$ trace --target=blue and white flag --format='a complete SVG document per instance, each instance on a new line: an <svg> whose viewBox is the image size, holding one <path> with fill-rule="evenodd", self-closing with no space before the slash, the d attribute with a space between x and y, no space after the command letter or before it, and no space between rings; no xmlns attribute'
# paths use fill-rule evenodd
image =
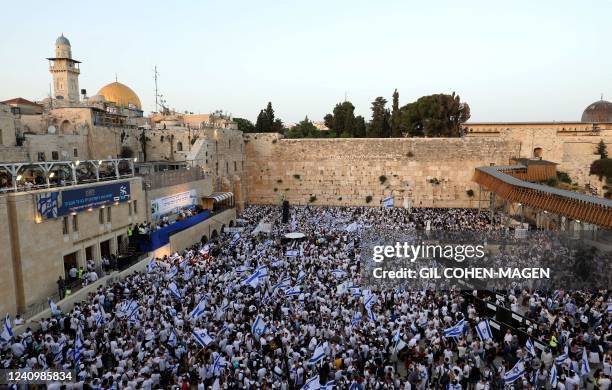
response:
<svg viewBox="0 0 612 390"><path fill-rule="evenodd" d="M79 364L82 350L83 342L82 328L79 324L76 334L76 336L74 344L73 354L73 358L77 372L79 369Z"/></svg>
<svg viewBox="0 0 612 390"><path fill-rule="evenodd" d="M289 250L286 252L286 256L289 257L297 257L299 253L299 251L297 250Z"/></svg>
<svg viewBox="0 0 612 390"><path fill-rule="evenodd" d="M538 367L538 369L532 372L531 383L531 384L536 385L537 383L538 378L540 374L540 370Z"/></svg>
<svg viewBox="0 0 612 390"><path fill-rule="evenodd" d="M447 385L446 390L462 390L462 388L461 384L454 384L450 383L448 384Z"/></svg>
<svg viewBox="0 0 612 390"><path fill-rule="evenodd" d="M230 244L231 246L235 246L238 242L240 240L241 236L239 232L236 232L234 235Z"/></svg>
<svg viewBox="0 0 612 390"><path fill-rule="evenodd" d="M254 273L249 276L241 282L241 285L248 285L254 288L257 288L260 282L261 274L260 276L260 271L255 271Z"/></svg>
<svg viewBox="0 0 612 390"><path fill-rule="evenodd" d="M297 277L296 281L298 284L302 282L305 279L306 275L305 271L301 270L300 271Z"/></svg>
<svg viewBox="0 0 612 390"><path fill-rule="evenodd" d="M256 272L259 272L259 277L262 278L266 277L269 275L268 268L267 266L261 266L256 269Z"/></svg>
<svg viewBox="0 0 612 390"><path fill-rule="evenodd" d="M315 349L313 356L309 359L308 364L315 364L325 358L326 355L325 350L325 345L323 344L319 344Z"/></svg>
<svg viewBox="0 0 612 390"><path fill-rule="evenodd" d="M120 319L124 319L132 316L134 312L138 310L139 306L137 301L131 300L125 300L118 305L116 312L117 317Z"/></svg>
<svg viewBox="0 0 612 390"><path fill-rule="evenodd" d="M304 385L301 389L304 390L319 390L325 388L320 383L320 378L318 374L314 377L309 379Z"/></svg>
<svg viewBox="0 0 612 390"><path fill-rule="evenodd" d="M538 356L537 355L533 341L532 341L530 337L527 341L525 346L528 352L534 357Z"/></svg>
<svg viewBox="0 0 612 390"><path fill-rule="evenodd" d="M57 351L55 351L54 356L54 363L59 364L63 361L64 357L63 355L63 351L65 344L66 343L62 340L58 345L57 347Z"/></svg>
<svg viewBox="0 0 612 390"><path fill-rule="evenodd" d="M485 340L493 339L492 330L491 332L490 324L488 319L486 319L476 324L476 328L478 335L482 341L487 341Z"/></svg>
<svg viewBox="0 0 612 390"><path fill-rule="evenodd" d="M394 348L396 353L402 350L406 345L406 343L401 339L400 330L398 328L394 335L393 340L394 344Z"/></svg>
<svg viewBox="0 0 612 390"><path fill-rule="evenodd" d="M182 298L181 292L178 287L174 282L172 282L168 285L168 289L173 296L178 299L181 300Z"/></svg>
<svg viewBox="0 0 612 390"><path fill-rule="evenodd" d="M193 319L199 319L204 313L206 309L207 301L206 297L202 297L196 306L190 313L190 317Z"/></svg>
<svg viewBox="0 0 612 390"><path fill-rule="evenodd" d="M556 388L558 382L557 373L557 368L555 364L553 364L551 368L550 377L550 383L552 388Z"/></svg>
<svg viewBox="0 0 612 390"><path fill-rule="evenodd" d="M330 273L337 279L341 279L347 276L347 272L343 270L337 269L330 271Z"/></svg>
<svg viewBox="0 0 612 390"><path fill-rule="evenodd" d="M581 373L583 376L588 375L590 371L587 355L586 347L583 347L583 351L581 361Z"/></svg>
<svg viewBox="0 0 612 390"><path fill-rule="evenodd" d="M150 273L154 271L157 265L156 259L154 258L153 257L147 265L147 272Z"/></svg>
<svg viewBox="0 0 612 390"><path fill-rule="evenodd" d="M193 276L193 272L191 268L191 267L188 266L184 268L183 277L184 280L187 281L191 280L191 279Z"/></svg>
<svg viewBox="0 0 612 390"><path fill-rule="evenodd" d="M360 287L356 286L351 286L353 287L349 287L349 289L351 296L355 297L359 297L363 295L362 294Z"/></svg>
<svg viewBox="0 0 612 390"><path fill-rule="evenodd" d="M463 335L464 330L465 326L465 321L466 320L462 319L455 325L449 328L444 329L443 334L444 332L444 337L458 337L462 335Z"/></svg>
<svg viewBox="0 0 612 390"><path fill-rule="evenodd" d="M394 198L391 196L390 196L383 199L383 207L388 208L393 208L394 206Z"/></svg>
<svg viewBox="0 0 612 390"><path fill-rule="evenodd" d="M607 305L607 312L608 314L612 314L612 302L609 302Z"/></svg>
<svg viewBox="0 0 612 390"><path fill-rule="evenodd" d="M288 288L285 291L285 296L288 297L299 295L302 293L299 286L296 286Z"/></svg>
<svg viewBox="0 0 612 390"><path fill-rule="evenodd" d="M377 320L376 314L372 311L371 306L367 306L366 309L367 315L369 320L374 322L378 321Z"/></svg>
<svg viewBox="0 0 612 390"><path fill-rule="evenodd" d="M251 331L254 336L258 337L262 335L266 332L267 328L267 325L260 315L258 315L252 325Z"/></svg>
<svg viewBox="0 0 612 390"><path fill-rule="evenodd" d="M2 329L2 331L0 334L0 342L3 344L8 343L12 338L14 336L13 331L10 315L6 314Z"/></svg>
<svg viewBox="0 0 612 390"><path fill-rule="evenodd" d="M221 304L218 308L216 314L216 320L220 320L225 314L225 313L230 306L229 302L226 297Z"/></svg>
<svg viewBox="0 0 612 390"><path fill-rule="evenodd" d="M219 376L221 375L221 371L226 365L226 361L224 357L221 354L217 353L217 354L213 361L213 365L212 369L215 376Z"/></svg>
<svg viewBox="0 0 612 390"><path fill-rule="evenodd" d="M567 361L568 357L568 347L566 344L564 348L564 353L558 356L557 356L555 360L556 364L563 364L566 359Z"/></svg>
<svg viewBox="0 0 612 390"><path fill-rule="evenodd" d="M507 384L512 383L519 379L520 378L525 374L525 369L524 364L522 360L519 360L511 370L505 373L503 378L505 383Z"/></svg>
<svg viewBox="0 0 612 390"><path fill-rule="evenodd" d="M357 311L355 311L353 316L352 318L352 322L351 322L353 326L357 325L361 320L362 319L362 315L361 312Z"/></svg>
<svg viewBox="0 0 612 390"><path fill-rule="evenodd" d="M208 333L206 329L193 328L195 329L192 331L192 335L197 342L203 347L206 347L211 344L214 340Z"/></svg>
<svg viewBox="0 0 612 390"><path fill-rule="evenodd" d="M98 305L98 310L95 315L94 318L97 326L99 327L104 324L106 323L106 314L102 306L100 305Z"/></svg>
<svg viewBox="0 0 612 390"><path fill-rule="evenodd" d="M48 298L48 302L51 312L53 315L57 315L61 314L61 309L60 311L54 301L50 298Z"/></svg>
<svg viewBox="0 0 612 390"><path fill-rule="evenodd" d="M166 274L166 279L173 279L177 275L179 271L178 267L174 266L172 266L168 272Z"/></svg>
<svg viewBox="0 0 612 390"><path fill-rule="evenodd" d="M276 284L272 287L272 291L274 291L277 289L285 289L291 287L291 278L287 277L281 280Z"/></svg>
<svg viewBox="0 0 612 390"><path fill-rule="evenodd" d="M167 341L169 345L174 346L178 345L177 344L177 337L176 333L174 329L172 329Z"/></svg>
<svg viewBox="0 0 612 390"><path fill-rule="evenodd" d="M241 274L246 272L250 270L252 268L246 265L241 265L235 269L236 274L241 275Z"/></svg>

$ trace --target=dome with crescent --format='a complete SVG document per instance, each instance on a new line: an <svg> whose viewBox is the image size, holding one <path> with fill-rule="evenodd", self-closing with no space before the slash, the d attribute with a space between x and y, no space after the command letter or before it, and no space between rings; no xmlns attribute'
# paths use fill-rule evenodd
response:
<svg viewBox="0 0 612 390"><path fill-rule="evenodd" d="M584 110L581 120L582 122L595 123L612 123L612 103L603 99L602 95L602 99L591 104Z"/></svg>
<svg viewBox="0 0 612 390"><path fill-rule="evenodd" d="M97 94L103 96L105 100L115 103L118 106L128 108L137 108L138 110L142 110L141 102L139 98L133 90L127 86L121 83L117 82L112 83L108 84L100 89Z"/></svg>

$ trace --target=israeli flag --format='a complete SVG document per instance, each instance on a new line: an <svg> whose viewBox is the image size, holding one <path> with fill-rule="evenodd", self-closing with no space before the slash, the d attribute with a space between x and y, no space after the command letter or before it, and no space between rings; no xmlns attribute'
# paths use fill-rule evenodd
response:
<svg viewBox="0 0 612 390"><path fill-rule="evenodd" d="M306 382L302 388L302 390L317 390L321 389L321 386L319 382L320 380L319 375L317 375Z"/></svg>
<svg viewBox="0 0 612 390"><path fill-rule="evenodd" d="M390 196L383 199L383 206L386 208L393 208L394 206L394 200L392 196Z"/></svg>
<svg viewBox="0 0 612 390"><path fill-rule="evenodd" d="M584 347L583 350L581 361L581 372L583 376L585 376L589 374L590 370L587 356L586 347Z"/></svg>
<svg viewBox="0 0 612 390"><path fill-rule="evenodd" d="M305 271L301 270L300 271L298 275L296 280L298 284L299 283L300 283L305 279L306 275Z"/></svg>
<svg viewBox="0 0 612 390"><path fill-rule="evenodd" d="M371 306L367 306L366 309L369 321L375 322L377 319L377 318L374 312L372 311Z"/></svg>
<svg viewBox="0 0 612 390"><path fill-rule="evenodd" d="M193 332L192 330L192 335L194 338L202 347L206 347L211 344L214 340L208 333L205 329L194 328Z"/></svg>
<svg viewBox="0 0 612 390"><path fill-rule="evenodd" d="M186 266L184 270L183 277L184 280L187 281L191 280L192 276L193 276L193 272L191 268L191 267Z"/></svg>
<svg viewBox="0 0 612 390"><path fill-rule="evenodd" d="M80 325L79 326L77 330L74 344L73 357L77 371L79 370L79 365L82 349L83 344L83 340L82 329Z"/></svg>
<svg viewBox="0 0 612 390"><path fill-rule="evenodd" d="M177 337L176 333L174 329L172 329L167 341L169 345L174 346L178 345L177 344Z"/></svg>
<svg viewBox="0 0 612 390"><path fill-rule="evenodd" d="M201 317L204 313L206 308L207 302L207 301L206 297L202 297L202 298L198 303L194 309L190 312L190 317L193 319L197 319Z"/></svg>
<svg viewBox="0 0 612 390"><path fill-rule="evenodd" d="M61 312L58 308L57 306L51 298L48 298L48 302L51 312L53 315L57 315L61 314Z"/></svg>
<svg viewBox="0 0 612 390"><path fill-rule="evenodd" d="M289 250L286 252L286 256L289 257L297 257L299 253L299 251L297 250Z"/></svg>
<svg viewBox="0 0 612 390"><path fill-rule="evenodd" d="M330 271L333 276L337 279L341 279L347 276L347 272L343 270L335 269L337 270L334 270Z"/></svg>
<svg viewBox="0 0 612 390"><path fill-rule="evenodd" d="M178 267L174 266L173 265L167 274L166 273L166 278L169 279L173 279L177 275L179 271Z"/></svg>
<svg viewBox="0 0 612 390"><path fill-rule="evenodd" d="M462 319L455 325L449 328L444 329L443 334L444 332L444 337L458 337L462 335L464 331L465 324L465 320L463 319Z"/></svg>
<svg viewBox="0 0 612 390"><path fill-rule="evenodd" d="M11 321L10 316L9 314L6 314L4 322L2 329L2 331L0 334L0 340L3 344L7 343L11 340L14 335Z"/></svg>
<svg viewBox="0 0 612 390"><path fill-rule="evenodd" d="M350 292L352 297L358 297L362 296L362 293L360 287L356 286L352 286L354 287L349 287Z"/></svg>
<svg viewBox="0 0 612 390"><path fill-rule="evenodd" d="M238 242L239 241L241 236L239 232L236 232L233 237L230 245L233 246L235 246Z"/></svg>
<svg viewBox="0 0 612 390"><path fill-rule="evenodd" d="M225 297L222 303L217 310L216 315L216 319L219 320L225 315L225 313L229 307L230 306L228 301Z"/></svg>
<svg viewBox="0 0 612 390"><path fill-rule="evenodd" d="M260 279L260 273L259 271L255 271L255 272L241 282L241 285L249 285L254 288L255 288L259 285Z"/></svg>
<svg viewBox="0 0 612 390"><path fill-rule="evenodd" d="M361 320L362 319L362 315L361 312L357 311L355 311L353 316L352 318L352 322L351 322L353 326L357 325Z"/></svg>
<svg viewBox="0 0 612 390"><path fill-rule="evenodd" d="M138 304L136 301L132 300L126 300L121 303L117 306L116 314L119 319L123 319L132 315L134 311L138 309Z"/></svg>
<svg viewBox="0 0 612 390"><path fill-rule="evenodd" d="M59 364L63 361L63 349L65 345L65 342L62 340L59 344L56 352L54 355L54 363Z"/></svg>
<svg viewBox="0 0 612 390"><path fill-rule="evenodd" d="M564 361L568 359L568 347L566 344L564 348L564 353L558 356L557 356L555 360L556 364L563 364Z"/></svg>
<svg viewBox="0 0 612 390"><path fill-rule="evenodd" d="M406 345L406 343L401 339L400 330L401 329L398 329L395 334L393 338L395 351L397 352L402 350Z"/></svg>
<svg viewBox="0 0 612 390"><path fill-rule="evenodd" d="M309 359L308 364L315 364L320 361L326 356L324 344L319 344L316 348L312 357Z"/></svg>
<svg viewBox="0 0 612 390"><path fill-rule="evenodd" d="M462 388L461 384L455 384L449 383L446 388L446 390L462 390Z"/></svg>
<svg viewBox="0 0 612 390"><path fill-rule="evenodd" d="M275 284L272 288L272 291L275 291L277 289L285 289L291 287L291 279L288 277L281 279L276 285Z"/></svg>
<svg viewBox="0 0 612 390"><path fill-rule="evenodd" d="M540 374L540 369L538 369L532 373L531 382L534 385L536 385L538 378Z"/></svg>
<svg viewBox="0 0 612 390"><path fill-rule="evenodd" d="M538 356L537 355L533 341L532 341L530 337L527 341L525 346L528 352L534 357Z"/></svg>
<svg viewBox="0 0 612 390"><path fill-rule="evenodd" d="M262 335L266 332L267 328L267 325L260 315L258 315L252 325L251 331L254 336L258 337Z"/></svg>
<svg viewBox="0 0 612 390"><path fill-rule="evenodd" d="M477 332L481 340L484 341L491 339L493 339L492 330L491 332L490 324L488 319L485 319L477 324L476 327Z"/></svg>
<svg viewBox="0 0 612 390"><path fill-rule="evenodd" d="M226 365L226 361L224 357L220 354L216 354L218 355L214 358L213 365L213 373L216 377L221 375L221 371Z"/></svg>
<svg viewBox="0 0 612 390"><path fill-rule="evenodd" d="M252 268L245 265L241 265L235 269L236 274L238 274L239 275L248 271Z"/></svg>
<svg viewBox="0 0 612 390"><path fill-rule="evenodd" d="M147 265L147 272L150 273L154 271L157 265L156 259L154 258L153 257Z"/></svg>
<svg viewBox="0 0 612 390"><path fill-rule="evenodd" d="M269 275L268 268L267 266L261 266L256 269L256 272L259 272L259 277L261 278L266 277Z"/></svg>
<svg viewBox="0 0 612 390"><path fill-rule="evenodd" d="M552 388L556 388L558 382L557 373L557 368L555 364L553 364L551 368L550 377L550 383Z"/></svg>
<svg viewBox="0 0 612 390"><path fill-rule="evenodd" d="M607 313L610 314L612 313L612 302L609 302L607 306Z"/></svg>
<svg viewBox="0 0 612 390"><path fill-rule="evenodd" d="M363 292L363 296L365 297L364 301L364 305L366 308L370 308L375 302L376 298L377 297L368 290L364 290Z"/></svg>
<svg viewBox="0 0 612 390"><path fill-rule="evenodd" d="M168 285L168 289L172 295L176 298L180 300L182 299L181 293L177 285L173 282L172 282Z"/></svg>
<svg viewBox="0 0 612 390"><path fill-rule="evenodd" d="M99 309L96 313L94 317L96 324L99 327L104 324L105 324L106 320L105 315L106 314L102 306L100 305L98 305L98 309Z"/></svg>
<svg viewBox="0 0 612 390"><path fill-rule="evenodd" d="M299 295L302 293L299 286L295 286L285 290L285 296L288 297Z"/></svg>
<svg viewBox="0 0 612 390"><path fill-rule="evenodd" d="M524 364L522 360L519 360L511 370L505 373L503 378L505 383L507 384L512 383L519 379L520 378L525 374L525 369Z"/></svg>

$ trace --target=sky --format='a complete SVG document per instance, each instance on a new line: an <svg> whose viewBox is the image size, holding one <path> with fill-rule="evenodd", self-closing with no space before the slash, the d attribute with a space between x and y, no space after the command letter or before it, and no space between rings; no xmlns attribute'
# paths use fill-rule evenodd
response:
<svg viewBox="0 0 612 390"><path fill-rule="evenodd" d="M464 1L332 1L129 1L84 2L55 0L29 2L27 8L13 1L2 6L5 17L0 25L0 100L16 97L38 100L48 96L51 80L46 59L54 55L54 40L62 33L71 41L73 58L82 61L79 83L91 95L115 79L131 87L140 97L145 113L155 109L153 69L157 66L159 74L158 89L173 110L206 113L219 109L254 121L259 111L271 100L277 116L291 124L306 117L318 121L346 96L356 107L356 113L370 118L370 103L379 95L390 101L394 89L398 88L401 106L429 94L455 92L470 105L473 121L578 121L585 107L602 96L612 101L612 51L610 47L612 0Z"/></svg>

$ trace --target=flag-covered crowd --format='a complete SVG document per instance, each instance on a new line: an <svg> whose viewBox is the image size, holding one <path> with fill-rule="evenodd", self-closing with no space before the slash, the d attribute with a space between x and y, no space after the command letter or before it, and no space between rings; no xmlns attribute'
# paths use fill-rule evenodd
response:
<svg viewBox="0 0 612 390"><path fill-rule="evenodd" d="M249 206L241 215L242 232L224 233L217 239L163 259L152 259L144 270L97 290L69 311L49 300L53 315L40 321L40 330L16 334L10 316L6 316L0 336L0 365L4 368L45 369L58 368L75 369L77 378L69 385L49 384L48 389L188 389L500 389L505 388L610 389L610 308L608 291L582 291L578 292L513 290L506 293L515 308L534 320L537 325L530 328L527 343L520 343L512 332L494 337L490 322L468 304L459 291L371 287L360 284L359 230L364 226L411 229L487 230L495 228L486 215L473 210L396 209L300 207L293 209L290 223L280 224L281 208L272 206ZM249 233L262 221L273 223L271 235L254 237ZM304 240L280 240L290 230L305 233Z"/></svg>

